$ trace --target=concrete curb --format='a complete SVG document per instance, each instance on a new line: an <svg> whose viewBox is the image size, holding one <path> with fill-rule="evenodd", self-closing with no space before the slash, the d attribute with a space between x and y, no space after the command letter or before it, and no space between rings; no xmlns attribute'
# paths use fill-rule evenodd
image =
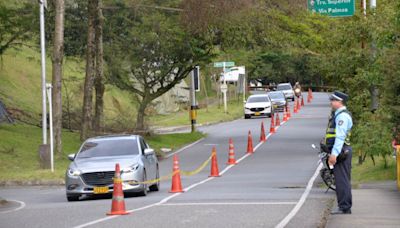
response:
<svg viewBox="0 0 400 228"><path fill-rule="evenodd" d="M22 181L14 180L0 181L0 187L20 186L61 186L65 185L65 181L61 179L57 179L55 180L26 180Z"/></svg>
<svg viewBox="0 0 400 228"><path fill-rule="evenodd" d="M183 125L181 126L163 127L158 128L156 127L152 128L151 131L157 134L164 134L173 133L181 131L190 131L191 129L191 125ZM233 121L240 119L243 119L240 117L237 118L232 120L222 120L214 122L209 122L201 124L196 124L196 127L210 126Z"/></svg>

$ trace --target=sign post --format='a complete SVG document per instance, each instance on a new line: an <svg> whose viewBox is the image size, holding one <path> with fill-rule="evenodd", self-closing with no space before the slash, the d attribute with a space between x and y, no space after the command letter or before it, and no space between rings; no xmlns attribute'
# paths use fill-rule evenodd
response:
<svg viewBox="0 0 400 228"><path fill-rule="evenodd" d="M214 65L215 68L221 68L222 66L223 70L224 80L222 85L221 86L221 92L223 93L224 105L224 112L226 113L228 112L227 107L227 95L228 87L226 81L225 75L226 71L226 67L231 67L235 66L235 63L233 62L218 62L214 63Z"/></svg>
<svg viewBox="0 0 400 228"><path fill-rule="evenodd" d="M397 145L396 148L396 159L397 163L396 161L397 167L397 185L399 192L400 190L400 145Z"/></svg>
<svg viewBox="0 0 400 228"><path fill-rule="evenodd" d="M326 15L332 17L344 17L353 16L355 13L355 0L343 0L339 1L325 0L308 0L308 7L310 11L324 15Z"/></svg>
<svg viewBox="0 0 400 228"><path fill-rule="evenodd" d="M54 144L53 128L53 124L52 105L52 84L50 83L46 83L47 94L49 103L49 121L50 139L50 164L51 172L54 172Z"/></svg>

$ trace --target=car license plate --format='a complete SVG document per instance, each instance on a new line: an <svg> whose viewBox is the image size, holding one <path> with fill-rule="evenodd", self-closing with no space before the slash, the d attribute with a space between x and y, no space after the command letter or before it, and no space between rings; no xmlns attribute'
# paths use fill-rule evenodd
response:
<svg viewBox="0 0 400 228"><path fill-rule="evenodd" d="M255 115L255 116L259 116L260 114L260 112L256 112Z"/></svg>
<svg viewBox="0 0 400 228"><path fill-rule="evenodd" d="M94 194L107 194L109 191L109 187L107 186L103 186L105 187L94 187L94 188L93 190Z"/></svg>
<svg viewBox="0 0 400 228"><path fill-rule="evenodd" d="M274 105L274 108L278 108L278 105Z"/></svg>

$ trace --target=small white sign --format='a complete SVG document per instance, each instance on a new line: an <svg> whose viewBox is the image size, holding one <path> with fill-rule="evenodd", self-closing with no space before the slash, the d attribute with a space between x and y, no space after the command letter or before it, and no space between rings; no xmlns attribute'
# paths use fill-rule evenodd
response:
<svg viewBox="0 0 400 228"><path fill-rule="evenodd" d="M227 84L221 84L221 88L220 86L222 92L225 93L227 92L228 88Z"/></svg>

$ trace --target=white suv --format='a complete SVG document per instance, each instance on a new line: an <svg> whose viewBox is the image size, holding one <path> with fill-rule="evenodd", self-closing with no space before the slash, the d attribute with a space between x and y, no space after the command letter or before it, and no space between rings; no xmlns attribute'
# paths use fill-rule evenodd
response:
<svg viewBox="0 0 400 228"><path fill-rule="evenodd" d="M289 83L281 83L277 85L277 91L282 91L284 94L286 99L292 99L290 100L294 101L295 97L293 89L291 84Z"/></svg>
<svg viewBox="0 0 400 228"><path fill-rule="evenodd" d="M271 117L273 110L272 103L268 95L266 94L259 94L257 95L252 95L250 96L245 104L244 109L244 115L245 119L249 119L253 116L266 116Z"/></svg>

